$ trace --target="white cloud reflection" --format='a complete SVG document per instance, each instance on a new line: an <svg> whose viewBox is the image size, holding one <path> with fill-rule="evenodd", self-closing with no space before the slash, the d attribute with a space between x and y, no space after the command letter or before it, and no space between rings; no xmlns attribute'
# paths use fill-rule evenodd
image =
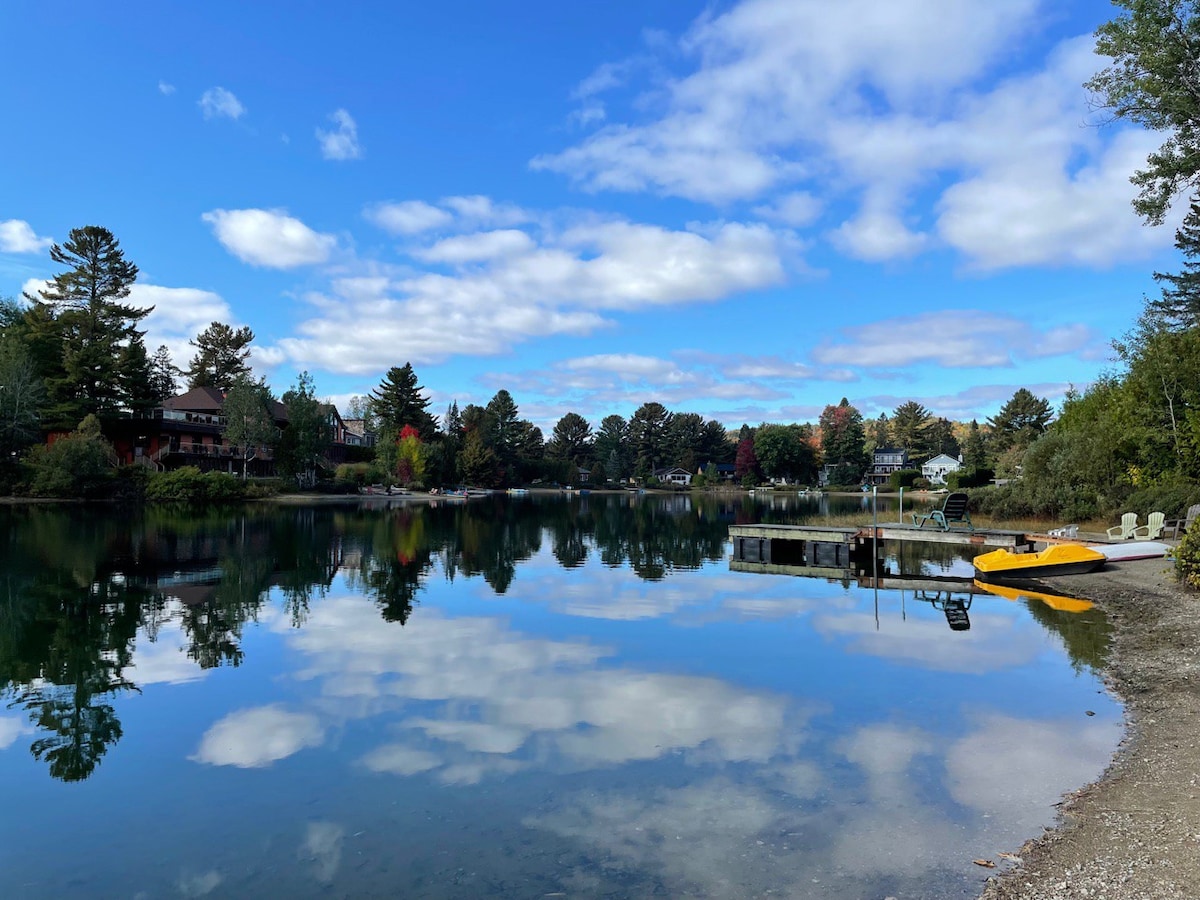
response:
<svg viewBox="0 0 1200 900"><path fill-rule="evenodd" d="M262 707L239 710L224 717L206 731L196 752L191 758L195 761L213 765L228 765L243 768L264 767L294 754L304 748L318 745L323 741L324 731L314 714L290 712L277 704Z"/></svg>

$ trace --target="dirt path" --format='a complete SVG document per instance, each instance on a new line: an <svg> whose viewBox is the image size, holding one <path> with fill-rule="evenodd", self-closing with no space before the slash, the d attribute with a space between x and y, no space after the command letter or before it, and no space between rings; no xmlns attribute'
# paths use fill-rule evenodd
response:
<svg viewBox="0 0 1200 900"><path fill-rule="evenodd" d="M1180 589L1163 559L1109 564L1102 573L1054 579L1054 587L1095 601L1106 611L1114 625L1114 645L1105 679L1126 705L1128 733L1115 760L1100 781L1067 798L1061 808L1062 826L1021 847L1022 865L988 882L982 898L1087 898L1101 900L1200 897L1200 596Z"/></svg>

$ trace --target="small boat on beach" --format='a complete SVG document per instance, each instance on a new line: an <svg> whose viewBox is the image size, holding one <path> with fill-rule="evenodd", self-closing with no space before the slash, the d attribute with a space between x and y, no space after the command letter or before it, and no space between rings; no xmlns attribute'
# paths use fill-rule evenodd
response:
<svg viewBox="0 0 1200 900"><path fill-rule="evenodd" d="M973 561L978 580L986 582L1010 579L1042 578L1060 575L1081 574L1093 571L1104 565L1108 558L1097 549L1079 544L1055 544L1037 553L1013 553L1006 549L1001 549L977 556Z"/></svg>
<svg viewBox="0 0 1200 900"><path fill-rule="evenodd" d="M1103 545L1095 545L1091 548L1103 553L1108 561L1124 561L1164 557L1171 549L1170 545L1157 541L1126 541L1126 542Z"/></svg>

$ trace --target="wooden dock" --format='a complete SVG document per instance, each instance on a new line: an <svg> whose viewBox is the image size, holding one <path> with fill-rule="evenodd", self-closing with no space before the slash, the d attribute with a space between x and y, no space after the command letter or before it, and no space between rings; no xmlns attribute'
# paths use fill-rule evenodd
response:
<svg viewBox="0 0 1200 900"><path fill-rule="evenodd" d="M883 541L946 543L984 548L1003 548L1022 552L1034 549L1031 536L1023 532L993 529L952 529L947 531L898 523L855 527L805 526L760 524L731 526L729 533L734 546L733 559L738 562L775 563L783 566L842 570L855 568L855 560L870 560Z"/></svg>

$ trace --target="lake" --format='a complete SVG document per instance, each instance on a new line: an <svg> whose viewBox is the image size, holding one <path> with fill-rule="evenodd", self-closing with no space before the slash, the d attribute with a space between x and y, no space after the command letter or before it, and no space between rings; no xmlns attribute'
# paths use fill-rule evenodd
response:
<svg viewBox="0 0 1200 900"><path fill-rule="evenodd" d="M972 897L990 873L971 862L1012 850L1053 822L1058 799L1101 774L1122 735L1122 712L1099 678L1110 630L1100 611L1027 596L1002 597L949 588L877 589L841 581L731 570L728 526L739 522L818 522L827 513L863 512L867 498L594 495L494 497L432 505L255 505L233 510L113 509L45 506L0 508L0 790L0 894L7 898L348 896L359 897ZM970 549L922 544L881 560L886 571L928 578L971 577Z"/></svg>

